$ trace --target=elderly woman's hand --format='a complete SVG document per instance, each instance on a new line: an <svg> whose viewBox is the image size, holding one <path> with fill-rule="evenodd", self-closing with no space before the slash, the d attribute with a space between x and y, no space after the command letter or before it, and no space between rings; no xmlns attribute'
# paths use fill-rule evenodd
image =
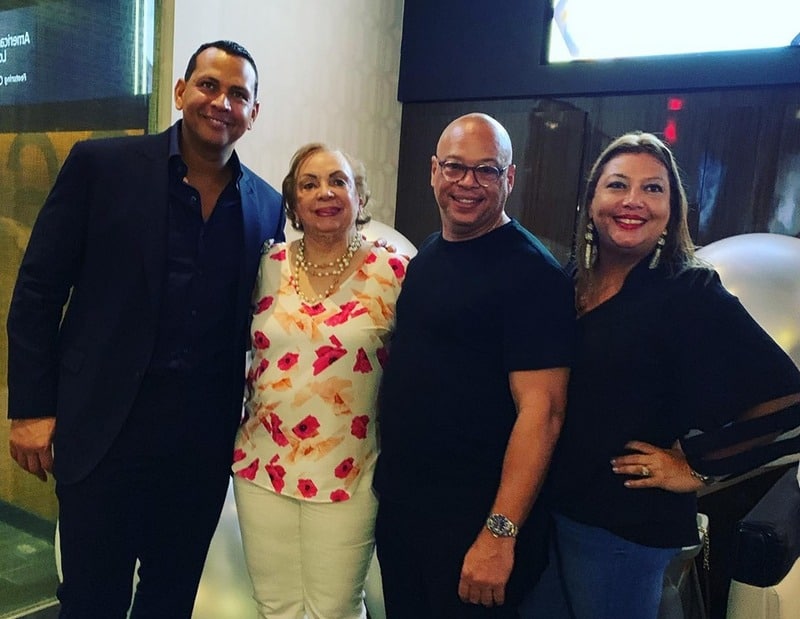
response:
<svg viewBox="0 0 800 619"><path fill-rule="evenodd" d="M375 239L373 243L375 247L381 247L385 249L390 253L397 253L397 250L396 246L388 242L386 238L382 237ZM362 234L362 238L364 241L368 241L367 237Z"/></svg>
<svg viewBox="0 0 800 619"><path fill-rule="evenodd" d="M676 448L670 449L663 449L642 441L630 441L624 446L628 449L637 452L613 458L611 464L614 473L632 477L625 481L625 486L632 489L643 488L658 488L679 493L695 492L704 487L703 482L693 476L692 471L682 451Z"/></svg>

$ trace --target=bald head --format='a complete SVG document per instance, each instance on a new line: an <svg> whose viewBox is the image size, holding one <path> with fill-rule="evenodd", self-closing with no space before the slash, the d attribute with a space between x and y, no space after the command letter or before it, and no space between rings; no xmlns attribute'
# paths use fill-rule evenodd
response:
<svg viewBox="0 0 800 619"><path fill-rule="evenodd" d="M502 167L511 164L513 155L511 140L507 131L497 120L487 114L475 112L464 115L452 121L443 131L437 144L437 157L443 160L449 156L445 151L451 142L474 142L485 148L494 148L497 161Z"/></svg>
<svg viewBox="0 0 800 619"><path fill-rule="evenodd" d="M512 163L512 150L510 137L504 127L492 117L481 113L471 113L455 119L443 131L437 144L436 154L431 158L431 183L441 216L443 237L449 241L469 240L488 233L510 220L503 209L514 184L515 167Z"/></svg>

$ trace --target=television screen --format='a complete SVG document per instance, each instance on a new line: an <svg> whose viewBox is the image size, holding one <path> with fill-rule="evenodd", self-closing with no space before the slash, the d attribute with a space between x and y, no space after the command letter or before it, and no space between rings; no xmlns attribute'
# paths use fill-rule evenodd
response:
<svg viewBox="0 0 800 619"><path fill-rule="evenodd" d="M48 115L55 110L56 117L50 119L61 125L59 105L86 101L127 100L144 97L152 92L154 29L154 0L46 0L30 1L12 0L0 10L0 115L8 119L14 115L23 125L33 112L44 109ZM25 129L22 125L7 129Z"/></svg>
<svg viewBox="0 0 800 619"><path fill-rule="evenodd" d="M548 55L548 63L578 60L593 60L650 56L763 49L800 45L800 0L762 0L746 3L727 0L671 0L657 3L652 0L558 0L554 3Z"/></svg>

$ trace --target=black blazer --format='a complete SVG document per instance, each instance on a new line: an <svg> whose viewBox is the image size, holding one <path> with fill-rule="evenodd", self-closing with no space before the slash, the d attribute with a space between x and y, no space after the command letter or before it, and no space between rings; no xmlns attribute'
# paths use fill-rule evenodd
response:
<svg viewBox="0 0 800 619"><path fill-rule="evenodd" d="M94 140L76 143L68 156L34 226L14 291L8 317L9 354L8 375L10 419L56 416L54 476L64 484L79 480L92 470L108 450L131 409L154 348L165 267L167 234L169 131L154 135ZM251 295L263 244L270 239L283 240L284 215L279 193L244 166L240 184L244 230L244 247L237 299L237 324L225 370L230 372L230 412L233 428L241 413L245 354L248 344Z"/></svg>

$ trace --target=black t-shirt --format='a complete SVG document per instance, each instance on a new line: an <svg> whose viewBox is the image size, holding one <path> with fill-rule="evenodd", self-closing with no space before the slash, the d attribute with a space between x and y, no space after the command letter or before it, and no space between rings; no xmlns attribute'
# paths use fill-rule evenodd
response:
<svg viewBox="0 0 800 619"><path fill-rule="evenodd" d="M397 304L395 329L384 374L379 407L381 447L374 484L381 495L396 502L436 501L437 509L455 508L463 500L489 508L498 488L503 458L516 414L508 380L510 371L568 367L572 360L575 323L573 288L568 276L542 244L515 220L477 239L449 243L438 233L427 239L411 262Z"/></svg>
<svg viewBox="0 0 800 619"><path fill-rule="evenodd" d="M566 419L551 467L545 494L556 510L579 522L604 528L633 542L656 547L677 547L697 543L695 494L679 494L657 489L628 489L623 484L627 477L612 473L610 458L625 454L625 443L637 439L666 449L694 429L709 433L706 438L737 425L745 430L738 442L742 443L760 430L738 423L737 416L760 403L800 391L800 374L796 366L723 286L713 270L694 268L670 278L662 269L648 270L646 262L633 269L619 293L578 320L578 347L570 381ZM758 452L748 451L736 462L703 460L700 451L689 460L696 468L707 473L737 473L760 464ZM800 425L800 416L797 410L783 419L784 427ZM711 439L706 446L710 454L716 442Z"/></svg>

